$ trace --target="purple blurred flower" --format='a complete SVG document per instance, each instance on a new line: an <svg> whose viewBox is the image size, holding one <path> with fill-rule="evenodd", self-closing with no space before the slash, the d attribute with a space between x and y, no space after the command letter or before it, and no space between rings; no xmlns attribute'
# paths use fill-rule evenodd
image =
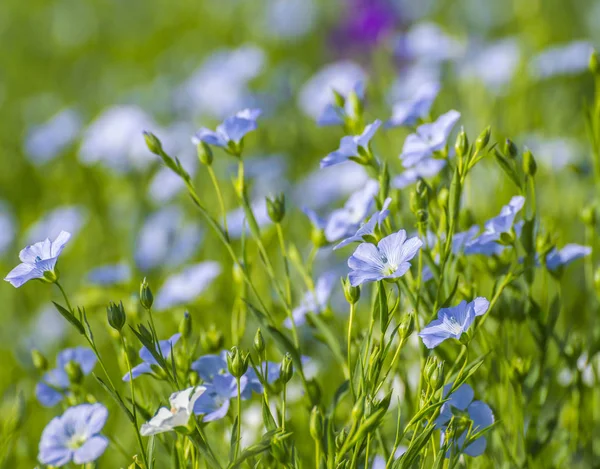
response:
<svg viewBox="0 0 600 469"><path fill-rule="evenodd" d="M348 48L348 46L371 47L377 44L394 30L399 21L397 12L392 3L386 0L347 0L347 4L346 9L347 13L339 27L333 34L334 43L341 48Z"/></svg>

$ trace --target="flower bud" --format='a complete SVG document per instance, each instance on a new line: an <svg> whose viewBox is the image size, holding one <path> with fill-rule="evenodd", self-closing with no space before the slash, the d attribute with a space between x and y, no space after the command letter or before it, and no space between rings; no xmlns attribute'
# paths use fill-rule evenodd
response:
<svg viewBox="0 0 600 469"><path fill-rule="evenodd" d="M48 361L44 355L37 349L32 349L31 354L33 364L38 371L43 372L47 371L49 367Z"/></svg>
<svg viewBox="0 0 600 469"><path fill-rule="evenodd" d="M202 141L197 144L197 154L199 161L203 164L207 166L211 165L213 161L213 155L212 150L209 145Z"/></svg>
<svg viewBox="0 0 600 469"><path fill-rule="evenodd" d="M393 390L390 390L379 402L376 407L376 411L387 411L391 402L391 401Z"/></svg>
<svg viewBox="0 0 600 469"><path fill-rule="evenodd" d="M140 302L143 308L147 310L151 309L153 302L153 295L151 290L145 278L144 278L141 284L140 289Z"/></svg>
<svg viewBox="0 0 600 469"><path fill-rule="evenodd" d="M264 352L266 347L265 346L265 342L260 328L258 328L254 338L254 347L260 358Z"/></svg>
<svg viewBox="0 0 600 469"><path fill-rule="evenodd" d="M437 198L438 205L443 209L447 207L449 198L449 192L447 188L443 186L438 193Z"/></svg>
<svg viewBox="0 0 600 469"><path fill-rule="evenodd" d="M312 231L311 234L311 240L313 244L316 248L320 248L326 245L327 245L328 242L325 235L324 231L315 227Z"/></svg>
<svg viewBox="0 0 600 469"><path fill-rule="evenodd" d="M356 422L360 421L362 418L364 414L366 405L366 399L364 395L361 395L354 405L351 412L352 419Z"/></svg>
<svg viewBox="0 0 600 469"><path fill-rule="evenodd" d="M360 98L357 93L353 89L349 94L347 98L349 105L351 115L358 118L362 115L363 110L363 106Z"/></svg>
<svg viewBox="0 0 600 469"><path fill-rule="evenodd" d="M293 365L291 355L288 353L286 353L282 361L280 372L280 380L285 384L289 382L292 377L293 373Z"/></svg>
<svg viewBox="0 0 600 469"><path fill-rule="evenodd" d="M526 149L523 155L523 170L525 174L531 177L535 176L536 171L537 169L537 165L533 156L533 155L529 149Z"/></svg>
<svg viewBox="0 0 600 469"><path fill-rule="evenodd" d="M153 153L160 156L163 152L161 141L152 133L144 130L143 134L146 144L149 150Z"/></svg>
<svg viewBox="0 0 600 469"><path fill-rule="evenodd" d="M233 346L227 355L227 361L228 369L232 376L239 378L245 374L248 368L248 354L241 352L237 346Z"/></svg>
<svg viewBox="0 0 600 469"><path fill-rule="evenodd" d="M461 157L466 155L469 149L469 144L467 136L463 128L462 128L458 135L455 144L455 150L458 157Z"/></svg>
<svg viewBox="0 0 600 469"><path fill-rule="evenodd" d="M398 334L401 341L405 340L411 335L414 330L414 321L413 314L406 314L402 319L398 327Z"/></svg>
<svg viewBox="0 0 600 469"><path fill-rule="evenodd" d="M211 324L208 330L204 331L200 334L200 343L203 350L207 353L213 353L219 350L223 347L224 340L224 336L222 332L216 329L215 325Z"/></svg>
<svg viewBox="0 0 600 469"><path fill-rule="evenodd" d="M139 332L145 340L149 342L153 342L154 341L154 337L150 330L142 324L141 323L138 327Z"/></svg>
<svg viewBox="0 0 600 469"><path fill-rule="evenodd" d="M581 218L584 224L590 227L594 227L596 226L597 218L597 212L594 206L588 206L583 209L581 213Z"/></svg>
<svg viewBox="0 0 600 469"><path fill-rule="evenodd" d="M341 449L348 435L348 429L344 427L340 431L336 436L335 439L335 445L337 450Z"/></svg>
<svg viewBox="0 0 600 469"><path fill-rule="evenodd" d="M267 197L266 200L267 210L269 218L275 223L280 223L283 219L285 215L285 197L283 193L281 193L276 196L271 198Z"/></svg>
<svg viewBox="0 0 600 469"><path fill-rule="evenodd" d="M184 311L184 316L181 321L179 325L179 332L183 338L189 338L191 334L192 330L192 320L190 315L188 311Z"/></svg>
<svg viewBox="0 0 600 469"><path fill-rule="evenodd" d="M343 95L334 89L332 90L334 97L334 101L335 105L341 108L344 108L345 104L345 99Z"/></svg>
<svg viewBox="0 0 600 469"><path fill-rule="evenodd" d="M475 142L475 148L477 152L484 150L487 146L489 142L491 134L491 126L487 126L481 133L478 137Z"/></svg>
<svg viewBox="0 0 600 469"><path fill-rule="evenodd" d="M504 150L504 154L508 157L512 159L516 158L518 154L518 150L516 146L512 140L508 139L505 140Z"/></svg>
<svg viewBox="0 0 600 469"><path fill-rule="evenodd" d="M439 361L436 357L433 356L428 358L424 369L425 373L425 378L428 383L433 390L437 390L442 385L444 381L443 368L443 362Z"/></svg>
<svg viewBox="0 0 600 469"><path fill-rule="evenodd" d="M380 191L379 195L381 198L380 200L384 201L388 197L390 188L390 174L387 162L384 162L378 178L379 179Z"/></svg>
<svg viewBox="0 0 600 469"><path fill-rule="evenodd" d="M347 277L341 279L343 289L344 293L346 299L349 304L355 304L359 301L360 297L360 286L355 286L357 287L352 286L348 278Z"/></svg>
<svg viewBox="0 0 600 469"><path fill-rule="evenodd" d="M314 406L311 412L310 419L310 424L309 428L311 437L316 441L320 441L323 433L323 416L320 410L317 406Z"/></svg>
<svg viewBox="0 0 600 469"><path fill-rule="evenodd" d="M126 322L126 316L122 302L119 302L119 304L113 303L111 302L107 308L107 315L108 321L110 326L117 331L121 331Z"/></svg>
<svg viewBox="0 0 600 469"><path fill-rule="evenodd" d="M589 63L589 68L592 73L597 76L600 76L600 57L597 51L593 50L590 56Z"/></svg>
<svg viewBox="0 0 600 469"><path fill-rule="evenodd" d="M68 377L70 382L77 385L81 383L84 376L80 366L77 362L73 361L69 361L65 366L65 371Z"/></svg>

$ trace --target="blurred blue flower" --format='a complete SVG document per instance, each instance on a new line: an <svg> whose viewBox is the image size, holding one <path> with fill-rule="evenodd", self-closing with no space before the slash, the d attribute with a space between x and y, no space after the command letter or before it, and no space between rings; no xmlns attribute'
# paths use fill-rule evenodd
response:
<svg viewBox="0 0 600 469"><path fill-rule="evenodd" d="M346 99L343 108L334 103L327 104L317 120L317 125L322 126L344 125L348 119L355 119L354 111L352 108L352 101L348 99L348 96L342 96ZM364 83L362 81L355 83L353 90L352 90L361 101L364 99L365 90L364 87Z"/></svg>
<svg viewBox="0 0 600 469"><path fill-rule="evenodd" d="M242 206L230 211L226 215L227 219L228 233L231 239L240 239L244 232L249 233L249 228L246 218L246 214ZM261 228L270 225L272 222L268 214L267 206L265 197L258 197L257 199L252 201L250 205L254 214L257 224Z"/></svg>
<svg viewBox="0 0 600 469"><path fill-rule="evenodd" d="M418 127L416 133L410 134L406 137L400 157L403 161L403 166L407 168L414 166L426 158L432 157L434 152L442 150L446 145L450 133L460 117L460 113L454 110L452 110L438 117L435 122L424 124Z"/></svg>
<svg viewBox="0 0 600 469"><path fill-rule="evenodd" d="M130 381L131 378L135 379L143 374L152 374L152 366L159 366L156 360L150 351L146 347L142 347L139 352L139 355L142 360L142 363L132 368L131 376L128 371L123 377L122 380L126 382ZM181 333L176 333L168 339L159 341L159 346L160 354L166 359L170 358L173 348L181 337Z"/></svg>
<svg viewBox="0 0 600 469"><path fill-rule="evenodd" d="M258 109L245 109L238 112L234 115L226 118L223 123L216 127L216 132L206 128L201 128L192 138L192 143L197 145L201 142L212 145L225 148L229 148L231 143L238 145L246 134L256 129L257 125L256 121L262 111Z"/></svg>
<svg viewBox="0 0 600 469"><path fill-rule="evenodd" d="M342 208L334 210L329 216L324 230L327 241L334 242L352 234L359 228L360 224L371 210L375 203L374 198L377 194L379 190L379 185L377 181L373 180L368 180L364 187L360 190L352 194Z"/></svg>
<svg viewBox="0 0 600 469"><path fill-rule="evenodd" d="M79 153L79 160L86 165L101 163L111 169L120 173L124 173L133 170L142 170L146 168L152 163L153 159L149 157L149 153L142 132L151 128L155 133L159 130L151 118L137 106L114 106L105 111L85 130Z"/></svg>
<svg viewBox="0 0 600 469"><path fill-rule="evenodd" d="M27 134L25 144L25 151L29 159L36 164L43 164L55 158L69 146L73 142L80 132L82 124L80 115L74 109L66 109L53 116L45 123L31 128Z"/></svg>
<svg viewBox="0 0 600 469"><path fill-rule="evenodd" d="M90 374L95 366L97 361L96 355L91 349L84 347L76 347L63 350L57 355L57 367L46 372L43 376L41 381L37 383L35 391L36 397L41 404L46 407L51 407L62 401L70 385L69 379L65 369L66 365L72 361L78 364L84 376Z"/></svg>
<svg viewBox="0 0 600 469"><path fill-rule="evenodd" d="M423 22L413 25L405 35L400 37L397 48L397 54L404 58L416 60L420 62L435 64L460 57L464 51L464 46L456 39L450 36L443 31L439 25L429 22Z"/></svg>
<svg viewBox="0 0 600 469"><path fill-rule="evenodd" d="M203 422L209 422L221 419L225 417L229 409L230 399L237 397L237 385L236 378L229 374L218 374L213 377L211 382L205 384L206 391L196 400L193 410L196 415L203 415ZM243 392L247 384L247 378L243 375L240 379L240 392Z"/></svg>
<svg viewBox="0 0 600 469"><path fill-rule="evenodd" d="M207 261L185 267L180 273L170 276L164 283L156 295L154 306L157 311L161 311L172 307L177 306L191 302L197 298L213 281L221 272L221 267L219 263L212 261Z"/></svg>
<svg viewBox="0 0 600 469"><path fill-rule="evenodd" d="M453 416L452 408L454 408L462 412L466 411L473 424L470 431L471 436L495 423L494 422L494 416L490 407L486 404L480 401L474 401L474 390L467 384L463 384L456 389L452 394L448 396L453 384L449 384L444 387L443 395L449 399L442 405L439 416L435 422L436 427L442 430L442 443L444 438L447 427ZM459 452L474 457L480 456L485 451L487 444L486 438L482 436L470 443L467 447L463 448L469 430L465 430L455 441L452 448L446 453L446 457L450 457L454 453Z"/></svg>
<svg viewBox="0 0 600 469"><path fill-rule="evenodd" d="M408 100L401 101L393 105L392 116L384 125L388 128L400 126L408 126L415 125L419 119L425 118L429 113L434 101L440 90L440 84L433 82L424 84L420 87L415 95Z"/></svg>
<svg viewBox="0 0 600 469"><path fill-rule="evenodd" d="M316 18L318 11L314 0L266 0L265 18L259 25L262 32L266 31L270 35L280 40L292 40L300 38L310 32L317 24Z"/></svg>
<svg viewBox="0 0 600 469"><path fill-rule="evenodd" d="M484 314L489 309L489 301L481 296L468 303L463 300L456 306L447 308L443 308L438 311L438 318L434 320L424 327L419 334L427 348L431 349L437 346L445 340L450 338L459 339L464 332L468 330L476 317Z"/></svg>
<svg viewBox="0 0 600 469"><path fill-rule="evenodd" d="M358 158L361 153L369 150L370 139L371 140L381 124L381 120L375 120L374 122L366 126L361 135L345 136L341 139L339 148L322 159L320 165L323 168L343 163L353 158Z"/></svg>
<svg viewBox="0 0 600 469"><path fill-rule="evenodd" d="M426 158L421 160L413 166L409 168L405 168L403 172L397 176L395 176L391 182L392 187L396 189L402 189L412 184L416 183L418 179L422 178L422 179L434 177L446 166L446 160L433 158Z"/></svg>
<svg viewBox="0 0 600 469"><path fill-rule="evenodd" d="M66 410L62 415L51 420L42 433L39 448L38 460L43 464L56 467L60 467L72 463L79 465L90 463L98 459L104 452L108 445L108 439L100 434L106 422L108 415L107 409L101 404L82 404Z"/></svg>
<svg viewBox="0 0 600 469"><path fill-rule="evenodd" d="M302 88L298 97L298 103L303 112L316 121L323 113L327 105L333 103L334 99L333 89L343 96L348 96L357 83L366 81L366 74L360 66L351 61L340 61L328 65L323 68L312 77Z"/></svg>
<svg viewBox="0 0 600 469"><path fill-rule="evenodd" d="M501 234L510 232L513 227L516 216L523 207L526 199L522 196L513 196L508 205L503 206L499 215L486 222L484 226L484 232L477 237L466 243L465 248L465 254L479 254L490 255L499 254L505 247L498 243L500 239ZM516 231L518 226L515 226Z"/></svg>
<svg viewBox="0 0 600 469"><path fill-rule="evenodd" d="M561 249L554 248L546 255L546 264L549 270L557 270L559 267L567 265L576 260L586 256L592 252L592 248L588 246L584 246L576 244L567 244Z"/></svg>
<svg viewBox="0 0 600 469"><path fill-rule="evenodd" d="M76 236L87 220L87 209L82 206L61 206L46 213L36 222L28 228L25 236L28 243L33 245L38 239L51 238L57 238L62 231L70 232L72 237Z"/></svg>
<svg viewBox="0 0 600 469"><path fill-rule="evenodd" d="M67 242L69 241L71 234L65 231L62 231L54 241L50 241L47 237L45 240L26 247L20 251L19 257L22 262L7 274L4 280L10 283L17 288L21 286L28 281L34 279L41 279L45 278L45 273L49 272L53 274L58 258Z"/></svg>
<svg viewBox="0 0 600 469"><path fill-rule="evenodd" d="M119 263L118 264L106 265L98 267L90 271L87 276L88 281L92 284L102 286L108 286L125 283L129 281L131 277L131 269L127 263Z"/></svg>
<svg viewBox="0 0 600 469"><path fill-rule="evenodd" d="M542 79L564 75L573 75L588 71L589 59L594 49L590 42L580 40L565 44L553 46L546 49L535 56L530 63L530 72L535 78Z"/></svg>
<svg viewBox="0 0 600 469"><path fill-rule="evenodd" d="M357 286L365 282L370 282L401 277L410 269L410 261L417 253L423 243L419 238L413 237L407 240L406 230L401 230L380 240L377 245L366 243L360 244L348 261L348 265L350 268L349 279L352 286Z"/></svg>
<svg viewBox="0 0 600 469"><path fill-rule="evenodd" d="M329 272L320 276L316 282L314 292L309 290L305 294L299 306L292 311L292 315L296 326L302 326L306 321L306 315L309 313L319 314L325 310L331 296L333 288L337 280L337 275L331 272ZM290 329L292 325L290 318L286 318L283 324Z"/></svg>
<svg viewBox="0 0 600 469"><path fill-rule="evenodd" d="M366 241L366 237L374 235L377 227L380 227L384 220L388 217L389 213L388 208L392 200L389 196L384 202L381 210L373 214L370 219L359 228L354 235L345 239L335 246L333 249L336 250L346 246L354 242L361 242Z"/></svg>

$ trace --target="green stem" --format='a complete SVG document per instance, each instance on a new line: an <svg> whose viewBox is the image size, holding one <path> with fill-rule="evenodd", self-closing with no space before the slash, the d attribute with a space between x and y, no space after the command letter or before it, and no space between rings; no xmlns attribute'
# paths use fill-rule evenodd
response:
<svg viewBox="0 0 600 469"><path fill-rule="evenodd" d="M222 214L224 230L227 237L228 237L227 214L225 207L224 201L217 178L211 165L208 165L207 168L216 193L221 212Z"/></svg>
<svg viewBox="0 0 600 469"><path fill-rule="evenodd" d="M58 279L55 283L61 292L69 310L72 313L74 313L74 311L67 296L65 291L59 282Z"/></svg>
<svg viewBox="0 0 600 469"><path fill-rule="evenodd" d="M290 271L288 257L282 228L280 223L276 223L276 227L283 261L286 280L286 296L288 316L290 319L292 326L292 333L296 347L299 347L299 340L296 323L291 310L292 298L292 293Z"/></svg>
<svg viewBox="0 0 600 469"><path fill-rule="evenodd" d="M351 302L350 307L350 314L348 326L347 339L347 362L349 379L350 387L353 398L356 398L356 394L353 381L352 375L351 352L352 331L354 318L355 314L355 304Z"/></svg>
<svg viewBox="0 0 600 469"><path fill-rule="evenodd" d="M282 410L282 421L281 423L282 431L285 431L286 417L287 394L287 383L283 385Z"/></svg>
<svg viewBox="0 0 600 469"><path fill-rule="evenodd" d="M237 417L238 415L237 422L237 436L235 450L235 458L237 459L238 453L239 455L241 436L241 420L242 416L241 411L241 394L240 377L237 377Z"/></svg>

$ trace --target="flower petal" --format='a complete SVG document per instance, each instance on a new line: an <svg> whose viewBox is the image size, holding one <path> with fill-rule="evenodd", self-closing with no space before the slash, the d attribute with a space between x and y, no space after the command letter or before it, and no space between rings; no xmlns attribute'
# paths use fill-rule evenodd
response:
<svg viewBox="0 0 600 469"><path fill-rule="evenodd" d="M79 464L85 464L97 460L105 451L108 445L108 441L104 436L97 435L90 438L80 447L74 451L73 458L74 463Z"/></svg>

